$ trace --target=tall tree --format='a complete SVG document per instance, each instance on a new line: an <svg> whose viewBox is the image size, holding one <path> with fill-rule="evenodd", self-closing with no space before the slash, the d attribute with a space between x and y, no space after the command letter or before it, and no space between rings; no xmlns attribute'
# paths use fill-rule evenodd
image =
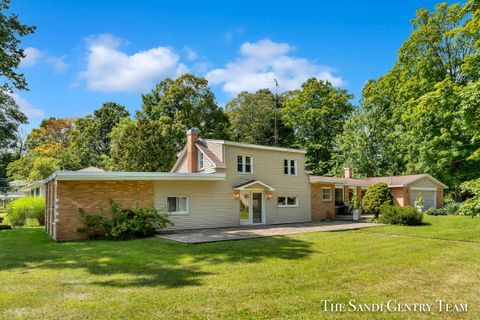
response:
<svg viewBox="0 0 480 320"><path fill-rule="evenodd" d="M331 158L334 151L334 142L337 136L342 133L343 125L351 114L354 108L350 101L354 97L343 89L334 88L331 83L313 78L309 78L302 86L302 89L287 92L284 100L284 106L282 109L282 118L286 125L294 130L295 134L295 145L307 151L306 157L308 166L317 174L326 174L331 168Z"/></svg>
<svg viewBox="0 0 480 320"><path fill-rule="evenodd" d="M49 157L58 157L63 150L69 146L70 138L76 119L64 119L52 117L51 118L43 120L38 128L33 129L28 136L25 144L27 149L35 152L41 155Z"/></svg>
<svg viewBox="0 0 480 320"><path fill-rule="evenodd" d="M240 142L274 146L275 142L275 116L277 116L277 121L279 141L278 145L286 147L291 145L293 141L293 130L285 127L281 118L279 109L280 103L268 89L263 89L254 93L242 92L226 105L226 113L229 119L230 125L230 137L235 140Z"/></svg>
<svg viewBox="0 0 480 320"><path fill-rule="evenodd" d="M110 165L112 170L119 171L135 171L146 172L169 171L173 165L176 159L176 153L181 147L178 142L181 136L185 136L185 128L181 125L175 123L167 117L163 116L156 120L141 118L137 120L133 120L129 118L124 118L112 131L110 135L111 141L111 160Z"/></svg>
<svg viewBox="0 0 480 320"><path fill-rule="evenodd" d="M142 117L156 121L162 117L167 117L176 124L183 126L185 128L198 128L203 138L227 138L228 120L226 116L216 103L214 95L208 86L208 82L205 78L196 77L190 74L185 74L174 80L168 78L160 82L151 93L143 95L143 110L137 114L138 119ZM182 141L186 138L182 137Z"/></svg>
<svg viewBox="0 0 480 320"><path fill-rule="evenodd" d="M479 162L467 159L475 149L474 135L467 128L472 127L467 115L476 118L475 89L480 75L478 50L480 31L476 15L456 4L449 6L443 3L436 6L435 11L431 12L425 9L419 9L413 22L414 30L407 41L400 47L397 64L384 76L368 82L363 91L362 101L363 117L355 117L337 144L337 159L343 159L343 164L352 163L362 176L374 172L384 175L393 174L429 173L441 179L448 184L457 186L466 176L480 170ZM349 143L345 143L348 139L358 140L365 132L373 133L376 139L369 140L366 150L383 160L370 163L374 168L368 169L356 159ZM375 117L375 122L370 121L364 117Z"/></svg>
<svg viewBox="0 0 480 320"><path fill-rule="evenodd" d="M6 80L0 87L0 91L11 91L13 87L22 90L27 90L27 84L24 75L14 70L19 66L21 59L25 58L24 50L19 47L22 36L23 37L34 32L36 26L28 26L21 23L17 14L12 13L9 15L4 14L9 10L9 0L0 0L0 77Z"/></svg>
<svg viewBox="0 0 480 320"><path fill-rule="evenodd" d="M66 169L78 169L91 166L104 167L104 162L110 155L110 138L109 134L118 123L125 118L130 116L129 112L123 106L113 102L106 102L99 109L94 111L93 116L89 115L76 121L74 129L71 134L70 147L64 150L60 157L62 167Z"/></svg>

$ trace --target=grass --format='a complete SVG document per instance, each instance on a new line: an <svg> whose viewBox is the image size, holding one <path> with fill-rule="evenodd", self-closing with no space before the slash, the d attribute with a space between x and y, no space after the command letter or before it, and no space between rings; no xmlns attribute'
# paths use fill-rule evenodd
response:
<svg viewBox="0 0 480 320"><path fill-rule="evenodd" d="M91 241L55 243L39 228L24 228L0 232L0 318L7 319L23 318L28 319L198 319L211 318L248 319L293 319L344 318L383 319L387 316L391 318L480 318L479 298L480 278L477 271L480 261L480 246L478 242L478 220L464 217L427 217L425 226L407 228L399 227L379 227L361 231L315 233L194 245L179 244L155 238L119 242ZM469 304L469 314L447 313L384 314L378 313L322 313L321 303L323 299L346 303L350 298L362 303L387 302L390 298L404 303L433 302L437 299ZM437 229L446 240L424 238L434 236ZM392 233L409 237L391 237ZM471 240L475 242L463 242L450 240Z"/></svg>
<svg viewBox="0 0 480 320"><path fill-rule="evenodd" d="M480 219L477 218L453 216L439 216L439 217L424 215L423 225L419 226L386 226L366 229L362 229L361 232L379 234L377 233L386 234L408 236L431 238L439 239L452 240L475 242L480 242Z"/></svg>

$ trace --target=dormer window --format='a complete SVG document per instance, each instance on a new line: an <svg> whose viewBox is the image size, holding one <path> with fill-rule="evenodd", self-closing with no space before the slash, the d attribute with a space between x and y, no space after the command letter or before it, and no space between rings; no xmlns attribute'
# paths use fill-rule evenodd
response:
<svg viewBox="0 0 480 320"><path fill-rule="evenodd" d="M237 158L237 171L240 173L244 173L251 174L253 171L253 160L251 156L243 155L238 155Z"/></svg>
<svg viewBox="0 0 480 320"><path fill-rule="evenodd" d="M291 175L295 176L297 173L297 161L295 160L284 159L284 174L287 175Z"/></svg>
<svg viewBox="0 0 480 320"><path fill-rule="evenodd" d="M202 152L198 152L198 170L200 170L204 169L204 154Z"/></svg>

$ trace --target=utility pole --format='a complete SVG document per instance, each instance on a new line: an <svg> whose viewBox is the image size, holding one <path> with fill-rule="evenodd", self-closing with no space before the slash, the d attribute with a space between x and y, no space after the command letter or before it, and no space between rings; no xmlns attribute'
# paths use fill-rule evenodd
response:
<svg viewBox="0 0 480 320"><path fill-rule="evenodd" d="M275 99L274 118L274 144L276 148L278 145L279 134L278 129L277 111L278 107L278 89L279 85L277 80L275 79L274 78L275 86Z"/></svg>

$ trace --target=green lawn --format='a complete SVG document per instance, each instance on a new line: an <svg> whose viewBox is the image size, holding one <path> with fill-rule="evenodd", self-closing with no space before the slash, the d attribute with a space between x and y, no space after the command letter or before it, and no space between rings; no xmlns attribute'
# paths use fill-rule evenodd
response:
<svg viewBox="0 0 480 320"><path fill-rule="evenodd" d="M361 232L372 233L378 234L377 233L397 235L408 236L423 237L441 239L465 241L476 242L480 242L480 219L468 217L448 216L439 217L424 215L423 226L386 226L366 229L362 229Z"/></svg>
<svg viewBox="0 0 480 320"><path fill-rule="evenodd" d="M155 238L120 242L88 241L55 244L40 228L30 228L0 231L0 318L51 319L174 319L179 318L279 319L358 318L367 319L402 318L437 318L480 319L479 299L480 295L480 243L455 241L460 240L479 241L479 219L460 217L427 217L428 225L417 227L378 227L367 230L325 233L316 233L195 245L178 244ZM324 298L340 303L353 299L360 303L383 302L393 299L403 303L433 303L438 298L454 303L469 303L469 314L425 313L382 314L376 313L322 313L321 302ZM442 237L451 240L440 240L421 237ZM403 238L389 234L409 235Z"/></svg>

